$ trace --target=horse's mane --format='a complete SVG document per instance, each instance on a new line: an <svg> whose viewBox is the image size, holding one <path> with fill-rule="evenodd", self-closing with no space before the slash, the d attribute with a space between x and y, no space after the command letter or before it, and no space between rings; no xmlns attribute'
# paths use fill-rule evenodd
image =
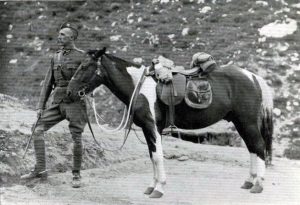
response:
<svg viewBox="0 0 300 205"><path fill-rule="evenodd" d="M108 57L110 59L124 65L126 67L134 66L135 67L139 68L142 66L140 65L130 61L128 61L118 57L111 54L109 54L105 53L104 55Z"/></svg>

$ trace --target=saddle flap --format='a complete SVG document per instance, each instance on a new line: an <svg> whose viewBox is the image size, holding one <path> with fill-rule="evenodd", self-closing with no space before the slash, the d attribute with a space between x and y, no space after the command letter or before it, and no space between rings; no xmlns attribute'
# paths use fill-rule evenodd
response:
<svg viewBox="0 0 300 205"><path fill-rule="evenodd" d="M203 109L209 107L212 101L212 91L210 83L205 79L203 79L195 78L188 81L186 91L185 97L185 101L190 107L198 109Z"/></svg>
<svg viewBox="0 0 300 205"><path fill-rule="evenodd" d="M168 105L172 105L172 101L174 106L178 104L181 103L185 95L186 87L186 77L180 74L174 74L171 82L167 83L158 82L156 89L158 98L165 104Z"/></svg>

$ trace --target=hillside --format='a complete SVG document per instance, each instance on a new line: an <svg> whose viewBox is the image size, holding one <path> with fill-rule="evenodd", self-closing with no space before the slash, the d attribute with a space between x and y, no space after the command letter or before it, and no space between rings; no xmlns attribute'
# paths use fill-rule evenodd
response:
<svg viewBox="0 0 300 205"><path fill-rule="evenodd" d="M67 20L77 23L80 33L77 46L84 49L100 48L107 45L109 52L129 60L137 60L146 65L150 64L152 58L162 55L187 68L192 54L198 51L205 51L211 53L217 60L219 64L233 63L262 76L274 90L275 98L275 139L277 144L284 147L282 151L285 156L292 158L300 158L299 101L300 83L299 50L300 32L298 28L300 13L300 6L297 0L248 1L228 0L186 0L180 1L156 0L146 3L142 1L101 1L48 2L0 2L1 24L0 32L1 52L0 59L1 63L0 92L21 99L32 109L35 105L39 94L40 84L49 65L49 59L56 48L56 33L59 26ZM120 102L115 103L115 99L106 88L101 88L98 98L104 117L115 124L120 118L122 106Z"/></svg>

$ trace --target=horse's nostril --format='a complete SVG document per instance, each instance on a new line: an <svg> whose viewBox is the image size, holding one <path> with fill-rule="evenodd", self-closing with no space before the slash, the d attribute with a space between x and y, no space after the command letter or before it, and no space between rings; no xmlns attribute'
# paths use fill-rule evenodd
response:
<svg viewBox="0 0 300 205"><path fill-rule="evenodd" d="M67 91L67 96L71 96L71 91Z"/></svg>

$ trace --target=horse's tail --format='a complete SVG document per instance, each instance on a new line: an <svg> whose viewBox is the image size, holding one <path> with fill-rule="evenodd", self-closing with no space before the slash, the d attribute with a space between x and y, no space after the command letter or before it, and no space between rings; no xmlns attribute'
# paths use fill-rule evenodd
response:
<svg viewBox="0 0 300 205"><path fill-rule="evenodd" d="M274 128L273 121L273 98L272 91L271 89L263 79L259 77L257 79L259 83L261 90L262 95L261 114L261 120L260 131L265 143L266 148L265 153L266 151L265 158L266 166L271 165L272 157L272 149L273 129Z"/></svg>
<svg viewBox="0 0 300 205"><path fill-rule="evenodd" d="M270 165L271 165L272 159L272 147L273 129L273 116L272 112L274 112L270 109L262 108L262 115L261 130L261 134L264 139L266 147L266 151L265 160L267 166Z"/></svg>

